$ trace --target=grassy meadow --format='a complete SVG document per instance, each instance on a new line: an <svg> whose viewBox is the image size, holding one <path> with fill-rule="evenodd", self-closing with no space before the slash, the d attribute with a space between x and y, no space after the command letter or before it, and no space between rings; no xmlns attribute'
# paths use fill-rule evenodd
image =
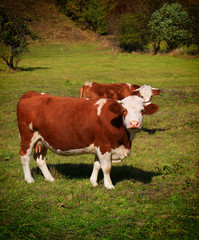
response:
<svg viewBox="0 0 199 240"><path fill-rule="evenodd" d="M42 46L30 46L30 52L23 56L18 71L9 71L2 61L0 67L0 179L1 218L0 239L119 239L199 239L198 183L199 109L199 58L187 57L177 57L166 55L153 56L142 54L123 54L114 52L95 44L74 44L68 45L61 44ZM22 94L27 91L32 90L59 96L77 96L79 89L85 81L95 81L103 83L116 83L125 82L143 85L148 84L162 89L161 95L153 97L153 102L159 105L160 109L155 115L145 116L142 129L137 135L133 142L131 155L122 162L112 166L111 177L116 189L108 190L104 187L102 173L99 177L99 184L98 188L92 188L89 178L92 171L94 155L83 155L72 157L63 157L55 155L48 151L47 162L52 174L56 181L52 183L45 181L35 162L32 157L30 166L35 183L29 184L25 183L19 153L19 140L16 115L16 105Z"/></svg>

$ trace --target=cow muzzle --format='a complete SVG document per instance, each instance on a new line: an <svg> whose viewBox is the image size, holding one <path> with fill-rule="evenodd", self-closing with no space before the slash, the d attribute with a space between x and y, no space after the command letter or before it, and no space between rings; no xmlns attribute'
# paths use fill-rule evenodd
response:
<svg viewBox="0 0 199 240"><path fill-rule="evenodd" d="M129 129L140 129L140 122L138 121L133 121L129 122Z"/></svg>

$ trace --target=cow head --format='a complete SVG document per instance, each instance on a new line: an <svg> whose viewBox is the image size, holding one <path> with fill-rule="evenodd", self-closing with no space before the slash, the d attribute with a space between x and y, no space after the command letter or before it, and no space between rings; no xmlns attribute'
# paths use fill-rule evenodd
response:
<svg viewBox="0 0 199 240"><path fill-rule="evenodd" d="M158 111L159 108L158 105L154 104L151 103L146 106L143 105L143 99L137 96L129 96L120 101L117 101L121 104L122 108L123 122L125 126L128 131L134 131L140 129L142 124L144 114L149 114L147 115L153 114Z"/></svg>
<svg viewBox="0 0 199 240"><path fill-rule="evenodd" d="M159 95L161 91L161 90L157 88L153 88L149 85L145 85L141 86L141 87L137 89L132 92L132 95L136 95L142 98L143 100L143 104L145 105L149 103L150 103L151 100L153 95Z"/></svg>

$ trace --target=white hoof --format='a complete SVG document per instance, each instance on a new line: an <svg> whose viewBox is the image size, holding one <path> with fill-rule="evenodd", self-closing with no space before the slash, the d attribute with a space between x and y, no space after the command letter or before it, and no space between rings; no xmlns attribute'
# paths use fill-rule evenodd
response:
<svg viewBox="0 0 199 240"><path fill-rule="evenodd" d="M47 181L54 182L55 180L52 176L51 177L44 179Z"/></svg>
<svg viewBox="0 0 199 240"><path fill-rule="evenodd" d="M116 188L112 185L104 186L108 189L114 189Z"/></svg>
<svg viewBox="0 0 199 240"><path fill-rule="evenodd" d="M93 187L97 187L98 185L98 183L97 182L92 180L91 178L90 181Z"/></svg>
<svg viewBox="0 0 199 240"><path fill-rule="evenodd" d="M25 178L25 181L28 183L34 183L34 179L32 177L30 178Z"/></svg>

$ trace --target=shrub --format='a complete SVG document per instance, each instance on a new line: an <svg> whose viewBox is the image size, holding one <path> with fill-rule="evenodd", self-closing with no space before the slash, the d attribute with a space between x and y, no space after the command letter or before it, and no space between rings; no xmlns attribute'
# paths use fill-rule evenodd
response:
<svg viewBox="0 0 199 240"><path fill-rule="evenodd" d="M181 46L185 45L189 46L190 43L191 45L192 35L190 31L189 31L191 23L187 12L182 10L182 6L180 4L174 3L170 5L166 3L163 7L153 13L150 20L149 24L152 42L153 42L153 49L154 53L158 53L160 46L160 42L163 41L166 43L167 49L169 51L173 50Z"/></svg>
<svg viewBox="0 0 199 240"><path fill-rule="evenodd" d="M130 15L132 14L126 14L121 17L119 24L119 37L120 47L127 51L131 52L132 51L141 51L144 49L148 42L148 33L144 18L140 15L136 14Z"/></svg>

